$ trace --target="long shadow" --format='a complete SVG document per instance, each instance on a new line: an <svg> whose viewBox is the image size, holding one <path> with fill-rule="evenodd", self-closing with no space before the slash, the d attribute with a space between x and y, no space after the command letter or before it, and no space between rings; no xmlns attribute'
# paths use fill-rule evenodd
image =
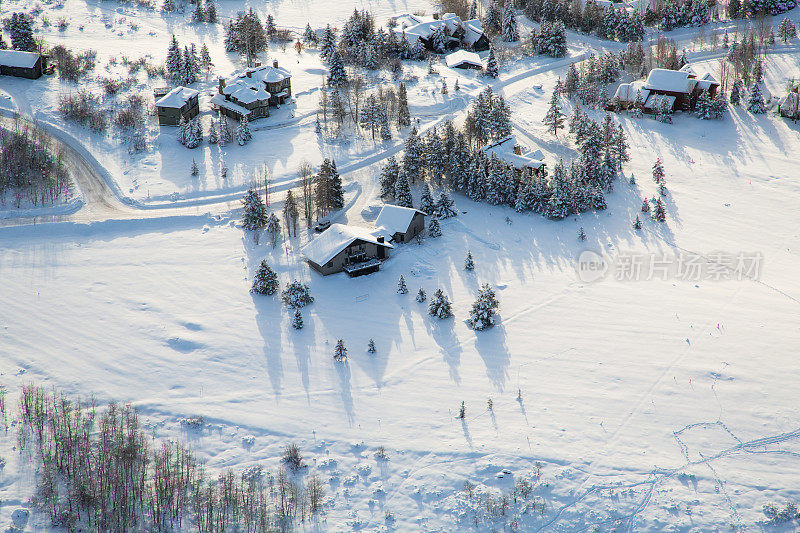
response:
<svg viewBox="0 0 800 533"><path fill-rule="evenodd" d="M348 362L346 361L339 363L335 363L336 371L339 378L339 391L342 402L348 421L351 425L354 423L355 417L354 407L351 390L351 370Z"/></svg>
<svg viewBox="0 0 800 533"><path fill-rule="evenodd" d="M506 334L505 329L501 323L487 330L475 332L476 338L474 345L478 353L484 362L486 368L487 376L493 384L499 391L503 391L508 375L508 369L510 362L510 354L506 342Z"/></svg>

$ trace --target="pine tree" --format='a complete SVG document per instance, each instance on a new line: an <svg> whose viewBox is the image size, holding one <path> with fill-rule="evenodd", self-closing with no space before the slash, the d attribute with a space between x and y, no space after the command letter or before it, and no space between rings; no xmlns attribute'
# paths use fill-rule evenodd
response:
<svg viewBox="0 0 800 533"><path fill-rule="evenodd" d="M337 362L343 362L347 360L347 350L344 343L342 339L337 340L333 358Z"/></svg>
<svg viewBox="0 0 800 533"><path fill-rule="evenodd" d="M494 53L493 48L490 48L486 66L485 69L485 74L492 78L497 78L499 75L499 67L496 59Z"/></svg>
<svg viewBox="0 0 800 533"><path fill-rule="evenodd" d="M171 80L178 82L180 79L183 66L183 55L176 37L173 35L167 52L166 65L168 76Z"/></svg>
<svg viewBox="0 0 800 533"><path fill-rule="evenodd" d="M183 125L183 133L179 135L182 135L183 143L188 149L193 149L199 146L202 140L202 130L198 119L195 118Z"/></svg>
<svg viewBox="0 0 800 533"><path fill-rule="evenodd" d="M195 8L192 14L192 23L200 23L205 22L205 16L206 16L204 8L203 10L202 0L197 0Z"/></svg>
<svg viewBox="0 0 800 533"><path fill-rule="evenodd" d="M410 125L411 120L408 106L407 91L405 84L401 82L398 92L398 99L397 120L398 128L401 128Z"/></svg>
<svg viewBox="0 0 800 533"><path fill-rule="evenodd" d="M231 142L233 135L231 130L230 125L226 117L221 114L219 116L219 143L221 146L225 146Z"/></svg>
<svg viewBox="0 0 800 533"><path fill-rule="evenodd" d="M336 46L335 42L336 38L334 33L329 24L328 24L323 34L323 36L320 51L321 58L325 61L330 61L332 56L336 50Z"/></svg>
<svg viewBox="0 0 800 533"><path fill-rule="evenodd" d="M766 113L766 110L763 97L759 83L755 82L753 85L750 94L747 108L751 113L756 114L762 114Z"/></svg>
<svg viewBox="0 0 800 533"><path fill-rule="evenodd" d="M436 208L432 195L431 190L428 183L423 183L422 194L420 198L420 204L419 209L427 215L431 215L435 212Z"/></svg>
<svg viewBox="0 0 800 533"><path fill-rule="evenodd" d="M266 20L265 29L267 36L271 39L275 35L276 31L276 27L273 15L268 13Z"/></svg>
<svg viewBox="0 0 800 533"><path fill-rule="evenodd" d="M428 233L429 237L435 238L440 237L442 233L440 225L438 218L435 214L431 214L428 226Z"/></svg>
<svg viewBox="0 0 800 533"><path fill-rule="evenodd" d="M33 16L22 12L18 13L14 12L9 19L7 19L12 49L22 51L36 51L37 46L34 38L33 29Z"/></svg>
<svg viewBox="0 0 800 533"><path fill-rule="evenodd" d="M284 221L287 229L287 233L291 238L292 232L296 238L297 234L297 222L299 218L299 209L291 189L287 193L283 208L283 213Z"/></svg>
<svg viewBox="0 0 800 533"><path fill-rule="evenodd" d="M634 230L639 230L642 228L642 224L640 219L638 215L637 215L635 220L632 226Z"/></svg>
<svg viewBox="0 0 800 533"><path fill-rule="evenodd" d="M454 92L460 92L460 88L459 81L457 78L454 85Z"/></svg>
<svg viewBox="0 0 800 533"><path fill-rule="evenodd" d="M375 343L373 339L371 338L370 338L368 343L367 352L371 354L375 354L377 350L376 349Z"/></svg>
<svg viewBox="0 0 800 533"><path fill-rule="evenodd" d="M281 299L288 307L296 309L306 306L314 302L314 297L310 295L310 289L308 285L304 284L298 280L294 280L286 286L281 295Z"/></svg>
<svg viewBox="0 0 800 533"><path fill-rule="evenodd" d="M739 105L741 98L741 90L742 92L741 84L739 80L738 80L733 83L730 94L729 102L733 105Z"/></svg>
<svg viewBox="0 0 800 533"><path fill-rule="evenodd" d="M397 293L400 294L408 294L408 289L405 281L403 276L401 274L398 281Z"/></svg>
<svg viewBox="0 0 800 533"><path fill-rule="evenodd" d="M466 402L462 401L459 409L459 413L457 417L459 419L464 420L466 416L466 412L465 403Z"/></svg>
<svg viewBox="0 0 800 533"><path fill-rule="evenodd" d="M649 213L651 208L650 209L650 204L647 199L644 199L641 208L642 213Z"/></svg>
<svg viewBox="0 0 800 533"><path fill-rule="evenodd" d="M380 195L382 199L393 198L395 193L395 185L399 177L400 169L396 159L394 156L390 156L387 161L387 163L383 168L380 177L380 184L381 190Z"/></svg>
<svg viewBox="0 0 800 533"><path fill-rule="evenodd" d="M281 231L280 222L278 218L274 213L270 213L269 217L267 221L267 231L270 235L273 248L277 245L278 238Z"/></svg>
<svg viewBox="0 0 800 533"><path fill-rule="evenodd" d="M336 87L345 87L348 83L348 78L341 55L338 50L335 49L331 54L329 62L329 73L327 79L328 86Z"/></svg>
<svg viewBox="0 0 800 533"><path fill-rule="evenodd" d="M425 290L421 287L420 287L417 294L415 298L417 302L421 303L425 301L426 301L427 297Z"/></svg>
<svg viewBox="0 0 800 533"><path fill-rule="evenodd" d="M436 204L435 212L438 218L443 219L449 218L457 216L457 212L454 208L454 202L445 191L440 196Z"/></svg>
<svg viewBox="0 0 800 533"><path fill-rule="evenodd" d="M199 174L199 168L195 159L193 157L192 164L190 170L191 175L194 176L198 176Z"/></svg>
<svg viewBox="0 0 800 533"><path fill-rule="evenodd" d="M664 204L660 197L656 202L654 211L652 216L654 220L661 222L665 222L666 218L666 209Z"/></svg>
<svg viewBox="0 0 800 533"><path fill-rule="evenodd" d="M329 200L329 208L333 210L343 209L344 205L344 192L341 177L336 166L335 160L327 160L327 159L322 162L328 161L327 178L329 182L329 191L330 195Z"/></svg>
<svg viewBox="0 0 800 533"><path fill-rule="evenodd" d="M379 122L380 136L383 141L391 140L392 136L391 129L386 111L382 107L379 111Z"/></svg>
<svg viewBox="0 0 800 533"><path fill-rule="evenodd" d="M204 71L208 74L213 64L207 44L203 43L201 47L200 54L200 65L203 71Z"/></svg>
<svg viewBox="0 0 800 533"><path fill-rule="evenodd" d="M219 132L217 126L217 122L212 116L210 124L209 132L209 136L208 140L209 144L216 144L220 143L220 137Z"/></svg>
<svg viewBox="0 0 800 533"><path fill-rule="evenodd" d="M307 23L303 35L303 39L306 44L316 44L318 39L316 34L311 27L309 23Z"/></svg>
<svg viewBox="0 0 800 533"><path fill-rule="evenodd" d="M304 325L302 314L300 309L296 309L294 313L293 318L291 323L293 328L297 330L302 329Z"/></svg>
<svg viewBox="0 0 800 533"><path fill-rule="evenodd" d="M557 136L558 130L564 128L565 116L561 109L557 94L554 90L550 100L549 108L543 120L543 123L548 126L548 131L555 136Z"/></svg>
<svg viewBox="0 0 800 533"><path fill-rule="evenodd" d="M665 178L665 173L662 162L659 157L655 162L652 167L652 173L653 181L658 184L662 183Z"/></svg>
<svg viewBox="0 0 800 533"><path fill-rule="evenodd" d="M506 42L515 42L519 40L519 31L515 12L513 6L513 2L510 0L506 0L503 11L502 24L502 40Z"/></svg>
<svg viewBox="0 0 800 533"><path fill-rule="evenodd" d="M448 297L444 293L441 289L437 289L435 292L433 297L430 302L428 311L429 315L434 316L440 319L445 319L453 316L452 307Z"/></svg>
<svg viewBox="0 0 800 533"><path fill-rule="evenodd" d="M237 128L236 133L236 137L237 143L241 146L243 146L249 142L252 138L252 134L250 130L247 115L242 115Z"/></svg>
<svg viewBox="0 0 800 533"><path fill-rule="evenodd" d="M583 227L580 227L578 233L578 239L581 241L585 241L587 237L586 235Z"/></svg>
<svg viewBox="0 0 800 533"><path fill-rule="evenodd" d="M251 292L253 293L265 295L274 295L277 291L279 287L278 279L276 274L269 266L265 260L262 260L254 277Z"/></svg>
<svg viewBox="0 0 800 533"><path fill-rule="evenodd" d="M206 0L205 15L205 22L215 24L218 22L218 16L216 6L214 0Z"/></svg>
<svg viewBox="0 0 800 533"><path fill-rule="evenodd" d="M482 330L490 328L494 325L496 312L499 306L497 299L494 292L488 284L483 284L479 290L478 297L472 306L467 322L469 326L476 330Z"/></svg>
<svg viewBox="0 0 800 533"><path fill-rule="evenodd" d="M790 40L796 38L797 34L796 29L792 21L786 16L779 25L778 32L778 37L786 44Z"/></svg>
<svg viewBox="0 0 800 533"><path fill-rule="evenodd" d="M413 199L409 183L404 171L397 180L395 186L395 190L394 194L395 202L398 206L413 208Z"/></svg>
<svg viewBox="0 0 800 533"><path fill-rule="evenodd" d="M244 229L252 231L259 230L265 227L267 223L267 218L266 209L262 200L258 193L251 187L246 194L242 201L243 205L242 226Z"/></svg>
<svg viewBox="0 0 800 533"><path fill-rule="evenodd" d="M467 257L466 255L464 267L466 271L473 271L474 269L474 264L473 257L471 253L472 252L468 250Z"/></svg>

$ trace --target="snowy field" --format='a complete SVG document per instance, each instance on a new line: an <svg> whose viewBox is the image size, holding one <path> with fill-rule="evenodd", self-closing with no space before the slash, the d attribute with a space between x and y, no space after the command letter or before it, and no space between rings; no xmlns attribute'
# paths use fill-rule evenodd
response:
<svg viewBox="0 0 800 533"><path fill-rule="evenodd" d="M800 500L800 422L797 415L796 351L800 341L799 223L800 184L796 181L800 126L771 115L754 116L738 106L721 121L703 121L679 113L672 124L618 114L631 145L631 161L607 198L608 210L554 221L454 196L460 216L442 222L443 237L397 247L378 274L352 279L340 274L322 278L301 261L300 248L314 235L305 231L273 248L264 235L258 245L238 227L239 210L219 205L188 215L0 227L0 381L13 405L21 384L35 382L79 397L94 393L98 403L131 402L141 413L149 435L188 442L210 470L276 467L285 444L297 442L310 469L325 481L326 503L319 521L301 526L310 531L504 531L515 517L519 531L769 531L762 505ZM242 190L258 164L268 163L277 181L292 179L299 161L335 157L344 176L346 208L336 221L369 227L378 209L376 170L384 156L401 150L401 136L379 145L363 137L348 144L320 143L314 133L315 90L324 72L315 52L270 50L269 56L292 70L296 103L253 125L256 132L250 145L186 149L176 144L173 129L152 127L150 152L130 156L119 138L95 136L55 115L58 93L75 89L54 76L31 82L3 77L0 87L11 98L1 105L59 126L95 155L129 199L145 204ZM164 15L109 2L68 0L41 6L52 22L65 15L72 24L63 34L53 26L43 32L48 43L98 49L98 66L89 85L123 67L106 66L112 56L163 58L172 32L182 44L208 42L217 73L228 74L240 63L221 49L221 27L187 25L188 15ZM548 164L576 157L573 141L551 136L541 122L553 87L569 61L532 58L507 65L495 87L506 95L519 141L546 154ZM412 113L423 127L459 114L486 79L440 66L433 77L422 63L406 67ZM380 21L393 13L432 9L425 0L375 2L290 2L253 5L262 15L273 13L279 26L341 24L356 7L370 9ZM12 512L28 505L36 474L17 451L13 413L0 431L0 527L10 527ZM279 298L249 294L253 272L265 258L284 284L298 278L309 284L316 302L302 310L305 327L297 332ZM468 480L479 493L508 494L518 479L531 480L537 512L496 518L462 490ZM491 283L500 302L500 322L492 330L475 332L464 323L480 284ZM658 156L666 167L667 223L655 223L640 212L641 201L658 193L649 170ZM796 49L788 48L765 63L766 88L777 96L800 66ZM453 303L455 318L439 322L413 297L419 288L444 290ZM609 268L601 280L578 274L578 256L587 251ZM681 258L700 258L700 271L686 276L677 271ZM759 259L754 272L736 276L736 258ZM337 338L348 346L348 363L336 364L332 357ZM217 5L223 20L247 4L225 0ZM451 88L457 76L464 91L443 96L437 89L443 77ZM570 50L573 58L599 42L583 36ZM50 531L43 516L32 516L26 531ZM721 52L698 53L712 73ZM27 0L5 0L3 13L28 7ZM206 100L216 87L213 77L198 83ZM206 423L190 430L180 421L199 415ZM192 157L201 164L200 179L188 175ZM474 273L462 268L468 251L476 258ZM133 91L153 90L143 73ZM223 161L232 169L228 181L217 177ZM411 294L395 293L400 274ZM625 266L630 259L641 262L638 276ZM380 446L387 448L388 462L373 457ZM125 47L105 47L101 39L113 39ZM640 232L631 227L637 214L644 220ZM378 353L365 351L372 337ZM463 401L465 420L455 418Z"/></svg>

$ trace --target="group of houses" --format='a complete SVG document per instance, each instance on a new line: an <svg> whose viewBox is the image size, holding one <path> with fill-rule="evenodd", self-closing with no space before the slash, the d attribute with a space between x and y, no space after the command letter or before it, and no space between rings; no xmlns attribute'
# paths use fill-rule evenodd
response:
<svg viewBox="0 0 800 533"><path fill-rule="evenodd" d="M36 52L31 52L5 49L7 50L0 50L0 75L4 75L34 79L40 78L43 74L51 71L48 64L49 56Z"/></svg>
<svg viewBox="0 0 800 533"><path fill-rule="evenodd" d="M393 19L398 32L402 32L408 41L413 42L416 38L429 50L438 51L434 42L434 36L438 33L443 33L446 40L444 47L447 50L454 50L458 48L475 52L489 50L491 42L483 31L482 24L479 19L463 20L457 15L453 13L445 13L427 16L412 14L401 15Z"/></svg>
<svg viewBox="0 0 800 533"><path fill-rule="evenodd" d="M646 80L640 80L629 83L621 83L617 89L610 105L624 109L632 107L639 98L645 112L654 113L667 108L670 112L681 110L687 111L695 109L698 99L704 94L714 99L721 84L709 73L698 74L693 67L687 64L679 70L674 70L658 68L651 70Z"/></svg>
<svg viewBox="0 0 800 533"><path fill-rule="evenodd" d="M210 100L213 110L240 122L245 117L250 121L270 116L270 108L284 104L292 96L291 81L291 73L274 62L270 65L259 65L239 71L227 78L218 78L218 92ZM187 121L199 114L198 91L190 88L180 86L172 89L155 90L157 116L161 125L178 125L183 117Z"/></svg>
<svg viewBox="0 0 800 533"><path fill-rule="evenodd" d="M344 224L332 224L329 228L309 242L303 249L304 256L311 267L323 275L345 272L352 277L368 274L379 270L382 263L396 244L407 243L422 232L425 226L425 213L416 209L387 204L383 206L372 230Z"/></svg>

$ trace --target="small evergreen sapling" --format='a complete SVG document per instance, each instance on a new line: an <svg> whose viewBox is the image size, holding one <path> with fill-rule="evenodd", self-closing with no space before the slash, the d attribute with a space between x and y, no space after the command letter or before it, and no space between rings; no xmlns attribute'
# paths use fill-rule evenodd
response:
<svg viewBox="0 0 800 533"><path fill-rule="evenodd" d="M403 276L401 275L400 275L398 283L397 292L399 294L408 294L408 289L405 281Z"/></svg>
<svg viewBox="0 0 800 533"><path fill-rule="evenodd" d="M259 266L253 281L251 292L253 293L265 295L272 295L277 292L279 285L277 275L269 266L265 260L262 260Z"/></svg>
<svg viewBox="0 0 800 533"><path fill-rule="evenodd" d="M474 269L474 264L473 257L471 253L471 251L468 251L465 261L464 267L466 271L473 271Z"/></svg>
<svg viewBox="0 0 800 533"><path fill-rule="evenodd" d="M587 238L583 227L580 227L579 231L578 232L578 239L581 241L585 241L586 239Z"/></svg>
<svg viewBox="0 0 800 533"><path fill-rule="evenodd" d="M333 358L337 362L343 362L347 360L347 350L342 339L337 340Z"/></svg>
<svg viewBox="0 0 800 533"><path fill-rule="evenodd" d="M195 159L193 157L191 168L191 175L194 176L198 176L199 174L199 168Z"/></svg>
<svg viewBox="0 0 800 533"><path fill-rule="evenodd" d="M416 296L416 301L421 303L426 301L427 300L427 296L425 291L424 288L420 287Z"/></svg>
<svg viewBox="0 0 800 533"><path fill-rule="evenodd" d="M375 343L373 339L371 338L370 338L368 343L367 352L371 354L375 354L377 350L376 349Z"/></svg>
<svg viewBox="0 0 800 533"><path fill-rule="evenodd" d="M304 325L303 320L302 314L300 309L296 309L293 316L292 323L292 327L297 330L302 329Z"/></svg>
<svg viewBox="0 0 800 533"><path fill-rule="evenodd" d="M463 420L465 419L466 413L465 402L463 401L462 400L461 404L457 418Z"/></svg>
<svg viewBox="0 0 800 533"><path fill-rule="evenodd" d="M641 207L641 211L644 213L649 213L651 209L649 201L646 199L644 199Z"/></svg>
<svg viewBox="0 0 800 533"><path fill-rule="evenodd" d="M441 289L437 289L434 294L434 296L430 302L428 312L431 316L435 316L440 319L445 319L453 316L452 307L448 298Z"/></svg>
<svg viewBox="0 0 800 533"><path fill-rule="evenodd" d="M664 204L660 197L655 202L655 208L652 215L653 219L659 222L665 222L666 218L666 209Z"/></svg>
<svg viewBox="0 0 800 533"><path fill-rule="evenodd" d="M281 295L281 299L288 307L296 309L306 306L314 302L314 297L310 295L310 289L308 285L304 284L298 280L294 280L286 286Z"/></svg>
<svg viewBox="0 0 800 533"><path fill-rule="evenodd" d="M640 219L638 215L637 215L635 220L633 224L633 228L636 230L640 230L642 228L642 224Z"/></svg>

